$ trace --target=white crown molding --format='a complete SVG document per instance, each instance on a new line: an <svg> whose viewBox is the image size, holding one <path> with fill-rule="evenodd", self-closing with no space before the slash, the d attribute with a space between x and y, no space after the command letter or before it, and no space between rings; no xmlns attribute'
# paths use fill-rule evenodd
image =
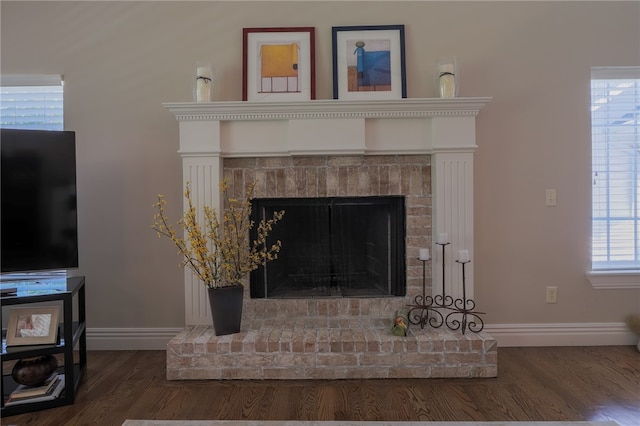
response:
<svg viewBox="0 0 640 426"><path fill-rule="evenodd" d="M492 98L486 97L445 99L435 98L407 98L395 100L346 101L342 100L320 100L289 102L259 102L237 101L201 103L190 102L186 103L166 103L162 104L180 121L205 121L214 120L218 121L267 120L355 118L409 118L432 117L451 117L476 116L479 112Z"/></svg>

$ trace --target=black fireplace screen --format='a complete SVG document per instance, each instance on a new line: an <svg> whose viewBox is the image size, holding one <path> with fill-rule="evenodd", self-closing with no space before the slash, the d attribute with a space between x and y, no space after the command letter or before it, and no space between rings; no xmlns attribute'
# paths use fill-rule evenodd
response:
<svg viewBox="0 0 640 426"><path fill-rule="evenodd" d="M253 220L257 223L260 219L272 217L274 211L285 210L285 216L274 228L269 237L268 246L279 240L283 243L277 259L253 272L251 276L251 296L258 298L370 297L381 296L403 296L406 290L405 277L405 214L404 197L398 196L379 197L287 198L253 199Z"/></svg>

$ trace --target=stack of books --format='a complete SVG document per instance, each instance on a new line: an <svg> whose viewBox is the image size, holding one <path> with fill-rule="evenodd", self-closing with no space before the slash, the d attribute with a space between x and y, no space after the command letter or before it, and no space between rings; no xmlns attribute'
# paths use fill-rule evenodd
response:
<svg viewBox="0 0 640 426"><path fill-rule="evenodd" d="M58 398L64 389L65 385L65 381L64 374L53 373L42 386L31 387L23 385L19 385L10 395L8 399L5 403L5 407L13 405L46 401L54 400Z"/></svg>

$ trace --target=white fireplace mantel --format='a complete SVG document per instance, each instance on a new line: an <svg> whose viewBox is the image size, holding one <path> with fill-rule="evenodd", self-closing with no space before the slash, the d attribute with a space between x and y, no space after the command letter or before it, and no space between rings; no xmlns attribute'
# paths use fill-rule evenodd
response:
<svg viewBox="0 0 640 426"><path fill-rule="evenodd" d="M199 194L194 201L196 208L206 203L215 208L220 208L220 195L217 182L223 177L223 158L313 155L356 155L431 154L432 180L432 230L435 242L439 233L446 232L450 243L447 247L447 295L461 297L460 273L452 261L458 249L468 249L473 260L473 154L476 148L475 119L478 113L492 98L477 98L427 99L410 98L397 100L371 101L316 100L303 102L249 102L169 103L163 104L179 122L179 152L183 160L183 183L190 182L193 194ZM210 324L206 292L189 271L185 271L186 325ZM473 261L465 269L467 297L473 297ZM438 292L442 281L442 268L432 267L433 290ZM441 248L433 243L434 264L441 264Z"/></svg>

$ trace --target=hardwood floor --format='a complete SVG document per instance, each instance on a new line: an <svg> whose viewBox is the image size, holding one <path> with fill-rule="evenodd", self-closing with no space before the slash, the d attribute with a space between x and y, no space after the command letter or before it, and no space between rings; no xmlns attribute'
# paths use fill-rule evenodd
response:
<svg viewBox="0 0 640 426"><path fill-rule="evenodd" d="M94 351L88 353L88 368L74 405L1 419L3 425L112 425L119 426L127 419L191 419L314 420L457 421L559 421L614 420L621 426L640 426L640 355L634 346L608 347L501 348L498 352L498 378L484 379L427 379L297 381L166 381L165 376L165 351Z"/></svg>

